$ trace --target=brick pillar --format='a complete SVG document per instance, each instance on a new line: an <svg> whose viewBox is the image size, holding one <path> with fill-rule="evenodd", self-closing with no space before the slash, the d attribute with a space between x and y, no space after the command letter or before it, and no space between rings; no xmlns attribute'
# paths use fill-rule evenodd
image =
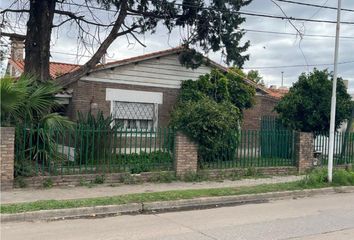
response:
<svg viewBox="0 0 354 240"><path fill-rule="evenodd" d="M185 173L190 172L195 173L197 172L198 152L198 148L197 144L190 140L187 136L180 132L177 132L175 139L175 167L176 175L179 176L183 176Z"/></svg>
<svg viewBox="0 0 354 240"><path fill-rule="evenodd" d="M1 135L0 149L0 153L1 179L1 190L5 190L14 188L13 187L14 173L14 143L15 133L14 128L10 127L0 127Z"/></svg>
<svg viewBox="0 0 354 240"><path fill-rule="evenodd" d="M297 160L298 168L299 173L303 173L307 170L311 169L313 167L314 155L313 157L314 151L314 137L313 133L302 132L298 132L297 134L296 132L295 152L296 160Z"/></svg>

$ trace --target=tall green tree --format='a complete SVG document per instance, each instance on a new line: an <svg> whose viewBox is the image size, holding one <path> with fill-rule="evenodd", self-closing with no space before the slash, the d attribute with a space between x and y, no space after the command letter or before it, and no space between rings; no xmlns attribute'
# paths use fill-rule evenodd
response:
<svg viewBox="0 0 354 240"><path fill-rule="evenodd" d="M252 106L254 102L255 90L252 86L247 85L242 79L240 72L235 69L231 69L228 73L222 73L214 69L210 74L200 76L197 81L188 80L183 82L177 104L172 113L171 120L171 124L175 129L183 132L199 144L200 158L207 159L214 155L219 156L226 148L231 154L235 149L236 144L229 144L238 142L240 124L242 120L242 111Z"/></svg>
<svg viewBox="0 0 354 240"><path fill-rule="evenodd" d="M241 67L249 55L243 55L249 45L248 40L243 44L239 43L245 32L237 29L246 20L237 13L243 6L248 5L252 0L184 0L180 1L168 0L153 1L139 0L87 0L79 1L57 0L28 0L22 1L18 5L12 4L0 13L4 15L14 13L22 13L21 18L27 17L27 29L25 45L26 54L25 61L25 74L36 75L42 82L49 79L50 42L53 29L74 23L80 35L78 37L84 44L93 43L89 48L94 48L95 52L85 64L76 70L60 77L58 81L64 85L68 84L82 77L98 64L110 45L119 37L126 36L131 36L138 42L143 45L138 39L137 35L148 32L155 33L158 25L166 27L169 32L176 28L186 29L186 36L182 39L183 45L200 46L205 52L214 51L222 51L226 56L226 62ZM181 58L187 66L198 67L202 58L196 51L187 51L187 56ZM106 10L105 14L98 14L102 8ZM103 31L104 35L96 36ZM20 6L18 9L13 6ZM94 32L92 28L97 28Z"/></svg>
<svg viewBox="0 0 354 240"><path fill-rule="evenodd" d="M284 96L278 104L275 109L279 114L281 120L284 125L295 130L307 132L328 132L330 124L330 116L331 100L333 75L327 70L322 70L314 69L313 72L307 73L302 73L299 77L298 81L290 88L289 93ZM352 106L351 98L343 82L342 78L338 78L337 93L336 118L335 125L337 129L343 121L350 118L353 104Z"/></svg>
<svg viewBox="0 0 354 240"><path fill-rule="evenodd" d="M253 81L258 84L262 85L263 86L265 85L263 79L263 78L260 74L258 70L250 70L247 74L247 78Z"/></svg>

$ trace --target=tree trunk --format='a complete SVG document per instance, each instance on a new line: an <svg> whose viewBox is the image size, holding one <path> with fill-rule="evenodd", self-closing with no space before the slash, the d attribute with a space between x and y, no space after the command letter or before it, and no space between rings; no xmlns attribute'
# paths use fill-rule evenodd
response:
<svg viewBox="0 0 354 240"><path fill-rule="evenodd" d="M28 74L36 77L40 81L46 81L50 79L49 68L50 48L50 44L53 20L56 3L56 0L30 0L29 19L27 23L27 31L25 45L25 65L24 74Z"/></svg>
<svg viewBox="0 0 354 240"><path fill-rule="evenodd" d="M126 33L124 31L119 33L119 30L124 22L127 15L127 0L126 0L121 3L121 7L117 18L113 27L110 32L106 38L101 44L93 56L83 65L78 69L72 72L65 74L61 76L56 79L58 84L65 88L68 85L84 76L86 74L97 65L102 57L106 52L108 48L113 42L116 38ZM129 32L129 30L126 31Z"/></svg>

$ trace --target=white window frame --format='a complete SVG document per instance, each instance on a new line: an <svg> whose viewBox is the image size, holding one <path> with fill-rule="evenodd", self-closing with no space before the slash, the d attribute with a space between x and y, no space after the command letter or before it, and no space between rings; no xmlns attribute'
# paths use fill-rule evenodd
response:
<svg viewBox="0 0 354 240"><path fill-rule="evenodd" d="M139 103L147 103L154 104L154 108L153 131L157 130L158 124L158 105L163 103L163 93L161 92L152 92L144 91L128 90L118 89L106 88L106 101L110 101L111 102L110 106L110 110L111 114L113 114L114 102L118 102ZM136 129L127 129L125 130L131 131L138 130ZM112 122L112 128L113 126L114 122L113 124ZM151 131L146 131L149 132Z"/></svg>

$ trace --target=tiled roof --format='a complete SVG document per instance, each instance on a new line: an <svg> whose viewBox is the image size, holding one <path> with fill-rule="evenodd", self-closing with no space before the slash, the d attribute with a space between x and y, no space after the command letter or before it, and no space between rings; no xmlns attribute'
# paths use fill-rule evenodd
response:
<svg viewBox="0 0 354 240"><path fill-rule="evenodd" d="M56 62L50 62L49 69L51 78L55 79L56 78L62 75L73 71L79 67L81 65L64 63ZM25 61L21 60L16 61L9 59L10 63L14 65L17 69L18 71L23 72L24 70L24 62Z"/></svg>
<svg viewBox="0 0 354 240"><path fill-rule="evenodd" d="M166 50L158 51L151 53L137 56L107 63L105 64L98 64L95 68L91 70L92 72L97 71L104 69L115 67L150 59L155 58L166 56L172 54L179 53L185 50L185 47L179 46L180 47L171 48ZM77 69L81 65L63 63L57 62L50 62L50 74L53 79L57 77L73 71ZM281 98L278 93L273 93L266 88L262 86L255 83L247 78L243 77L244 81L251 85L255 87L260 91L265 93L272 97L277 98ZM207 58L206 58L210 66L214 67L226 72L228 68L217 63ZM10 59L10 60L18 69L21 73L24 69L24 61L14 61Z"/></svg>
<svg viewBox="0 0 354 240"><path fill-rule="evenodd" d="M289 91L289 89L275 89L269 88L268 91L269 95L275 98L278 98L279 99L285 96Z"/></svg>

